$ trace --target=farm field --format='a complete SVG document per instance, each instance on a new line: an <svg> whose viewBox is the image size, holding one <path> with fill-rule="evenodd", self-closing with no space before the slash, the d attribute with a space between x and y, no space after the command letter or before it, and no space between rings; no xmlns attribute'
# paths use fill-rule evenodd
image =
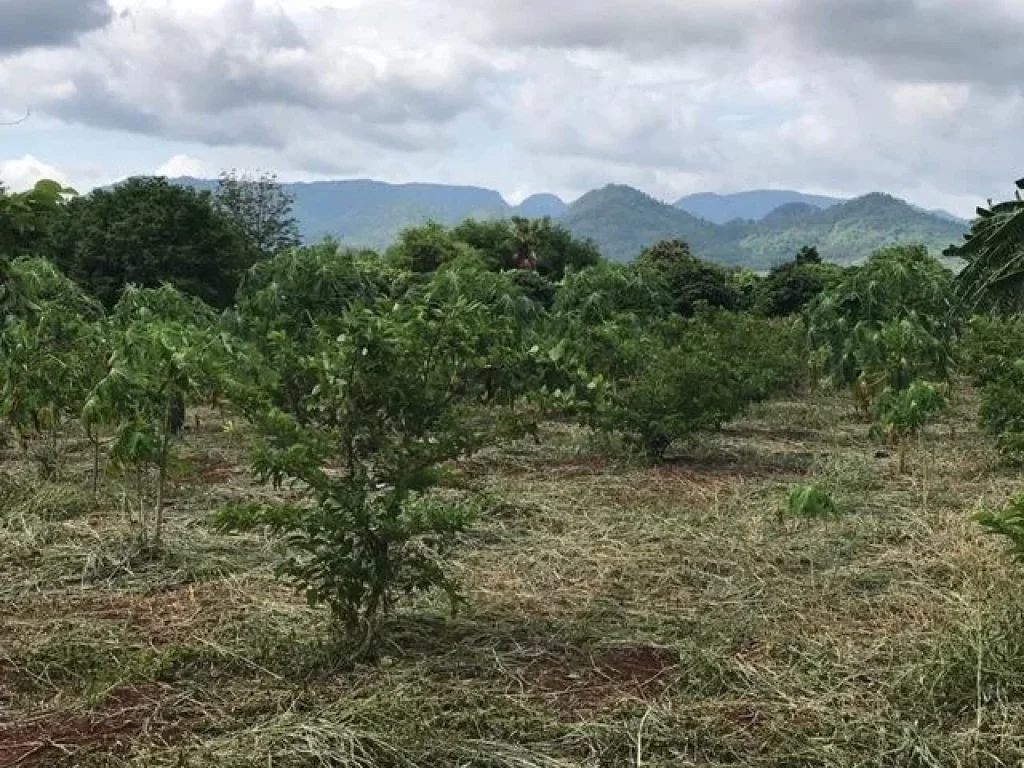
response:
<svg viewBox="0 0 1024 768"><path fill-rule="evenodd" d="M574 425L546 423L540 439L507 443L456 463L445 484L501 498L461 540L453 561L468 602L453 618L442 599L417 597L390 616L376 663L346 666L332 650L326 611L313 609L272 573L282 551L280 540L257 532L232 536L214 531L209 516L227 501L279 494L247 473L247 435L225 430L216 412L203 410L198 428L190 419L168 490L164 548L155 558L138 548L123 515L120 481L110 478L93 498L89 442L72 442L61 483L41 483L12 446L0 465L0 766L152 767L298 766L552 768L723 766L1004 766L1024 761L1024 605L1019 572L1000 540L986 535L970 517L980 506L999 507L1019 488L1019 472L1005 466L978 427L975 397L964 393L909 452L909 474L901 475L842 393L762 402L740 419L653 467L597 445L595 436ZM829 519L782 519L790 488L811 481L830 492L843 514Z"/></svg>

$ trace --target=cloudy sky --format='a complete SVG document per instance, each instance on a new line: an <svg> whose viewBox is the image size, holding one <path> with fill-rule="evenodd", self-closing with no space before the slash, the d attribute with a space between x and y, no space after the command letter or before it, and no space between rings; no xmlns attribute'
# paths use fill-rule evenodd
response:
<svg viewBox="0 0 1024 768"><path fill-rule="evenodd" d="M0 127L0 178L18 188L45 174L85 189L136 173L213 175L229 167L274 170L284 179L350 178L465 183L497 188L513 201L538 190L570 197L610 182L631 184L666 200L691 192L770 187L849 195L880 190L965 214L983 197L1007 195L1024 166L1024 3L1015 0L719 0L0 0L0 122L24 122Z"/></svg>

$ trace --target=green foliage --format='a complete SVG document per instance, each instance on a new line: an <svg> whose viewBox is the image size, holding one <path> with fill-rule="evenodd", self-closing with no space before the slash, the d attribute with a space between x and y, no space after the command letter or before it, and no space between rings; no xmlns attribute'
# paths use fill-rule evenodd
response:
<svg viewBox="0 0 1024 768"><path fill-rule="evenodd" d="M664 317L670 309L670 296L663 280L657 275L614 264L605 264L569 273L557 293L554 307L556 314L572 318L575 323L585 326L596 324L620 314L631 314L641 317Z"/></svg>
<svg viewBox="0 0 1024 768"><path fill-rule="evenodd" d="M133 482L142 536L155 544L159 543L162 531L165 485L172 447L177 433L175 413L182 403L204 401L219 386L224 356L219 335L215 331L211 309L167 284L157 289L130 288L124 292L111 317L109 340L111 355L107 374L97 382L82 411L82 420L90 429L109 427L115 432L109 451L112 466L121 470L126 484ZM146 491L149 469L157 471L155 498L150 518Z"/></svg>
<svg viewBox="0 0 1024 768"><path fill-rule="evenodd" d="M887 388L882 392L874 406L875 435L900 448L900 472L906 472L906 449L909 438L921 434L928 423L937 415L948 407L948 400L935 385L924 381L915 380L905 388Z"/></svg>
<svg viewBox="0 0 1024 768"><path fill-rule="evenodd" d="M816 361L830 382L852 387L861 406L866 410L885 387L904 389L913 379L922 378L942 381L948 377L951 363L951 345L956 333L956 324L951 314L951 274L921 247L891 248L877 253L863 266L852 270L834 287L819 296L808 309L808 342Z"/></svg>
<svg viewBox="0 0 1024 768"><path fill-rule="evenodd" d="M673 310L684 317L692 316L700 305L728 309L737 309L743 300L724 269L696 258L691 253L688 245L682 239L658 242L640 254L634 263L634 268L641 272L656 275L664 284L671 298Z"/></svg>
<svg viewBox="0 0 1024 768"><path fill-rule="evenodd" d="M956 280L957 297L967 311L971 311L983 307L1018 313L1024 306L1022 299L1024 284L1024 203L1021 199L1019 190L1024 189L1024 179L1017 181L1018 190L1015 199L977 209L978 217L973 223L963 245L949 248L946 253L968 262Z"/></svg>
<svg viewBox="0 0 1024 768"><path fill-rule="evenodd" d="M1010 551L1014 558L1020 561L1024 561L1024 493L1015 497L1001 510L984 510L975 515L975 519L987 532L1005 537L1011 545Z"/></svg>
<svg viewBox="0 0 1024 768"><path fill-rule="evenodd" d="M980 420L983 427L996 438L998 450L1006 459L1018 463L1024 460L1024 320L1017 318L979 317L972 318L962 345L964 368L980 391Z"/></svg>
<svg viewBox="0 0 1024 768"><path fill-rule="evenodd" d="M31 190L20 193L8 194L0 187L0 259L40 255L54 228L64 215L66 202L77 194L74 190L51 180L44 179L37 182Z"/></svg>
<svg viewBox="0 0 1024 768"><path fill-rule="evenodd" d="M414 273L428 273L436 271L440 267L472 252L469 247L455 239L449 229L435 221L429 221L424 224L403 230L399 235L397 241L387 252L387 258L390 264L400 269L408 270Z"/></svg>
<svg viewBox="0 0 1024 768"><path fill-rule="evenodd" d="M824 519L840 517L842 512L828 492L813 484L805 484L793 487L788 494L786 506L782 513L782 517L797 518Z"/></svg>
<svg viewBox="0 0 1024 768"><path fill-rule="evenodd" d="M27 447L27 438L47 435L45 447L36 455L42 476L50 478L58 476L60 463L59 439L63 424L76 418L85 401L87 392L100 374L104 360L104 336L101 307L52 265L40 259L18 259L10 265L10 276L20 287L24 301L20 312L8 315L0 330L0 414L17 432Z"/></svg>
<svg viewBox="0 0 1024 768"><path fill-rule="evenodd" d="M816 249L804 247L797 255L794 260L777 266L772 269L759 287L756 303L758 310L770 316L777 317L788 316L800 313L825 290L835 287L843 278L843 269L837 266L822 263Z"/></svg>
<svg viewBox="0 0 1024 768"><path fill-rule="evenodd" d="M128 284L154 288L165 282L214 306L225 307L231 304L239 280L253 257L238 229L217 211L209 194L173 185L161 178L134 178L109 189L98 189L86 196L71 199L50 239L47 256L107 307L113 307Z"/></svg>
<svg viewBox="0 0 1024 768"><path fill-rule="evenodd" d="M630 316L620 316L588 329L577 329L572 337L574 361L587 373L576 388L583 394L578 409L584 423L602 431L621 434L642 449L652 461L661 461L672 444L718 428L741 413L751 403L765 398L790 384L797 361L795 335L782 326L759 318L720 311L704 313L690 320L673 319L646 323Z"/></svg>
<svg viewBox="0 0 1024 768"><path fill-rule="evenodd" d="M473 508L432 495L444 462L473 452L501 435L502 413L512 413L520 391L536 388L526 372L531 350L524 332L536 305L517 291L510 277L478 268L439 269L427 282L413 282L402 297L359 297L330 317L309 317L310 345L288 361L296 377L311 384L300 407L279 398L276 386L257 380L237 401L261 434L253 465L264 480L295 483L305 491L307 503L232 521L235 527L261 520L283 535L293 554L282 566L281 573L296 583L313 603L328 606L356 656L372 648L380 621L400 595L440 588L455 598L455 583L443 559L455 538L472 520ZM274 310L274 303L253 302L249 311Z"/></svg>
<svg viewBox="0 0 1024 768"><path fill-rule="evenodd" d="M315 384L303 360L315 352L321 332L329 332L354 304L373 301L377 296L388 294L388 280L383 273L371 271L366 265L378 259L375 254L342 249L335 242L326 241L318 245L286 251L253 267L245 277L239 292L234 322L236 334L249 345L247 352L239 360L239 378L259 381L259 389L271 404L305 420L306 397Z"/></svg>
<svg viewBox="0 0 1024 768"><path fill-rule="evenodd" d="M297 221L293 215L294 197L286 192L278 182L275 175L265 173L255 177L246 176L234 171L221 175L213 201L222 215L236 227L251 252L247 260L253 263L299 245L301 241Z"/></svg>

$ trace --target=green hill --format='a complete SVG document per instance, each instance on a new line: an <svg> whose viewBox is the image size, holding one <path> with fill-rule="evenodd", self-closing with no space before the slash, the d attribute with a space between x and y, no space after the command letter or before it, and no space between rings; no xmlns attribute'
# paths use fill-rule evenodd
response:
<svg viewBox="0 0 1024 768"><path fill-rule="evenodd" d="M923 243L937 253L951 243L960 242L968 223L924 210L888 195L874 194L821 208L822 199L791 193L753 193L713 199L763 204L767 198L783 201L757 221L736 219L718 225L627 186L611 185L588 193L567 207L554 195L535 195L514 208L497 192L486 188L432 184L390 184L368 180L284 184L284 189L295 197L295 211L304 239L311 242L330 234L351 245L382 249L391 244L402 229L433 219L450 226L470 217L490 219L519 215L558 218L576 235L593 239L607 258L626 262L660 239L685 239L697 255L726 264L764 269L791 258L804 245L816 246L824 258L842 263L857 262L882 246L904 242ZM217 183L209 180L178 179L174 182L210 190Z"/></svg>
<svg viewBox="0 0 1024 768"><path fill-rule="evenodd" d="M561 221L576 235L594 240L606 257L619 261L629 261L650 245L661 240L680 238L686 240L696 251L715 242L719 235L719 227L679 209L666 205L643 193L627 186L610 185L588 193L572 204L562 216Z"/></svg>
<svg viewBox="0 0 1024 768"><path fill-rule="evenodd" d="M821 210L803 203L785 203L760 221L734 220L719 226L660 202L630 187L612 186L589 193L568 208L561 220L577 235L592 238L607 257L622 261L630 260L658 240L680 238L687 240L696 254L721 263L763 270L789 259L804 245L816 246L825 260L848 264L860 261L881 247L902 243L922 243L937 255L949 244L960 241L967 225L921 210L889 195L875 193Z"/></svg>

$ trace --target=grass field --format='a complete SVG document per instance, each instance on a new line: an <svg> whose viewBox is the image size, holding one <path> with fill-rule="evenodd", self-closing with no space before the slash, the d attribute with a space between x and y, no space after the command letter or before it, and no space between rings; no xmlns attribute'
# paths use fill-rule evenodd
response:
<svg viewBox="0 0 1024 768"><path fill-rule="evenodd" d="M65 766L491 768L743 766L1010 766L1024 762L1024 599L1019 568L969 518L981 505L1000 506L1021 487L1017 471L1001 467L965 401L911 453L911 476L898 475L895 456L881 456L843 397L772 403L658 469L605 456L582 431L549 424L541 445L518 443L460 464L458 484L492 492L505 501L467 536L457 562L469 603L454 619L439 600L408 605L390 624L379 665L344 668L333 654L324 617L272 577L279 545L259 535L221 536L209 528L209 513L227 500L271 493L246 478L243 446L211 421L188 436L172 490L167 548L156 558L138 550L122 517L120 487L113 479L95 500L87 481L88 451L74 453L63 484L39 485L13 449L4 454L0 487L0 766ZM791 486L811 481L830 491L846 514L831 520L782 520L780 514Z"/></svg>

